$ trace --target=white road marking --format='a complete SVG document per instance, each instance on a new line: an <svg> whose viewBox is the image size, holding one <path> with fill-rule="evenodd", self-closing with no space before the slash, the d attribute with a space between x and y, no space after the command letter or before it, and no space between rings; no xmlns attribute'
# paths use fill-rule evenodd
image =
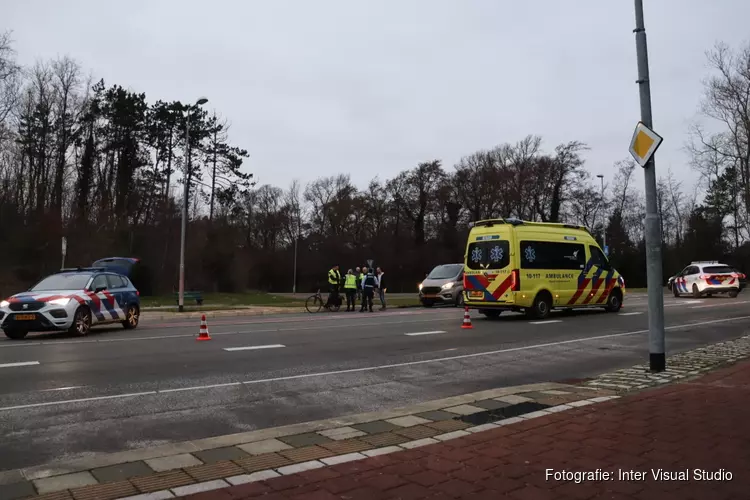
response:
<svg viewBox="0 0 750 500"><path fill-rule="evenodd" d="M716 307L731 306L741 304L745 304L750 303L750 301L732 301L730 302L726 302L696 306L690 307L690 309L694 309L711 308Z"/></svg>
<svg viewBox="0 0 750 500"><path fill-rule="evenodd" d="M610 334L572 339L561 341L504 349L407 362L358 368L287 376L219 384L133 393L39 403L6 407L0 407L0 411L4 411L61 405L71 403L86 402L169 393L244 385L250 385L337 375L375 371L386 369L429 364L501 354L590 341L637 335L649 333L647 329L634 331ZM665 330L673 330L731 322L750 319L750 315L669 326L664 327Z"/></svg>
<svg viewBox="0 0 750 500"><path fill-rule="evenodd" d="M540 325L546 324L557 323L562 322L562 320L546 320L544 321L539 321L529 322L529 324Z"/></svg>
<svg viewBox="0 0 750 500"><path fill-rule="evenodd" d="M116 399L149 395L152 395L158 393L155 391L147 391L149 392L144 392L114 395L75 399L60 401L55 401L15 406L0 408L0 411L9 410L24 409L60 405L72 403L96 401L101 400Z"/></svg>
<svg viewBox="0 0 750 500"><path fill-rule="evenodd" d="M30 366L37 365L41 364L37 361L30 361L28 362L20 362L10 363L0 364L0 368L20 367L25 366Z"/></svg>
<svg viewBox="0 0 750 500"><path fill-rule="evenodd" d="M630 316L644 314L641 312L628 312L624 313L619 313L618 316Z"/></svg>
<svg viewBox="0 0 750 500"><path fill-rule="evenodd" d="M446 333L445 331L428 331L426 332L422 332L406 333L403 335L410 336L415 336L428 335Z"/></svg>
<svg viewBox="0 0 750 500"><path fill-rule="evenodd" d="M181 388L167 389L156 391L159 393L168 393L189 391L193 390L214 388L221 387L228 387L242 385L244 382L233 382L231 383L226 383L210 385L202 386L197 386Z"/></svg>
<svg viewBox="0 0 750 500"><path fill-rule="evenodd" d="M81 388L86 386L70 386L68 387L64 387L56 388L41 390L38 392L47 392L58 391L71 390Z"/></svg>
<svg viewBox="0 0 750 500"><path fill-rule="evenodd" d="M271 345L264 345L250 346L240 347L224 348L224 350L229 352L249 350L269 349L274 348L282 348L287 346L280 344L273 344Z"/></svg>

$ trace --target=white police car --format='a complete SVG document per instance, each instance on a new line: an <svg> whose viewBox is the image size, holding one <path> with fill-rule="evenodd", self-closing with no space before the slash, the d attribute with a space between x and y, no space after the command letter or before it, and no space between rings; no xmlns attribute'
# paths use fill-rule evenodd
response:
<svg viewBox="0 0 750 500"><path fill-rule="evenodd" d="M87 335L92 325L120 323L128 330L138 327L140 308L139 293L126 276L108 270L104 267L86 268L64 269L43 279L28 291L14 295L0 302L0 326L8 338L15 339L22 339L30 332L53 331L66 331L78 335Z"/></svg>
<svg viewBox="0 0 750 500"><path fill-rule="evenodd" d="M708 296L721 293L726 293L731 297L736 297L742 288L741 283L741 274L731 267L716 261L697 261L692 263L671 279L671 288L675 298L685 294L690 294L694 297Z"/></svg>

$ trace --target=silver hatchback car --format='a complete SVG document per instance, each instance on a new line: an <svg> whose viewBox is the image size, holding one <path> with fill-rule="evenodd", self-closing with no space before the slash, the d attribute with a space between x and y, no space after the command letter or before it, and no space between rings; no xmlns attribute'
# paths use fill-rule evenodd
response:
<svg viewBox="0 0 750 500"><path fill-rule="evenodd" d="M428 274L423 282L419 286L419 298L424 307L431 307L436 304L450 304L461 307L464 303L463 284L464 264L460 264L446 264L437 266Z"/></svg>

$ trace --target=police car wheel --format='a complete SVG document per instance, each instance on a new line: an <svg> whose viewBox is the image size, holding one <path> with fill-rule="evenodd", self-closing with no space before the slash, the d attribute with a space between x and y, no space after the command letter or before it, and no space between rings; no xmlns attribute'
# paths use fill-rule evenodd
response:
<svg viewBox="0 0 750 500"><path fill-rule="evenodd" d="M72 334L80 336L86 336L90 331L92 319L90 310L87 307L83 306L77 309L74 315L74 319L69 331Z"/></svg>
<svg viewBox="0 0 750 500"><path fill-rule="evenodd" d="M139 320L139 310L138 306L130 305L126 312L126 319L121 323L125 329L134 329L138 326Z"/></svg>
<svg viewBox="0 0 750 500"><path fill-rule="evenodd" d="M700 298L701 296L701 294L696 284L693 284L692 289L692 294L694 298Z"/></svg>
<svg viewBox="0 0 750 500"><path fill-rule="evenodd" d="M739 290L732 290L728 292L728 296L732 298L736 298L738 296L739 292Z"/></svg>
<svg viewBox="0 0 750 500"><path fill-rule="evenodd" d="M3 331L7 337L14 340L20 340L26 337L28 333L27 331L10 329L7 329Z"/></svg>

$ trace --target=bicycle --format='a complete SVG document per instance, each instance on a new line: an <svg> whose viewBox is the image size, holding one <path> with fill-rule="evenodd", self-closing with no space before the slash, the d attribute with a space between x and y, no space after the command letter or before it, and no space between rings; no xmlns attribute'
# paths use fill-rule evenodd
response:
<svg viewBox="0 0 750 500"><path fill-rule="evenodd" d="M338 303L332 306L325 306L326 302L322 296L319 288L316 293L307 298L305 305L306 310L310 313L315 313L320 312L321 309L324 308L329 311L338 312L341 306L340 297Z"/></svg>

